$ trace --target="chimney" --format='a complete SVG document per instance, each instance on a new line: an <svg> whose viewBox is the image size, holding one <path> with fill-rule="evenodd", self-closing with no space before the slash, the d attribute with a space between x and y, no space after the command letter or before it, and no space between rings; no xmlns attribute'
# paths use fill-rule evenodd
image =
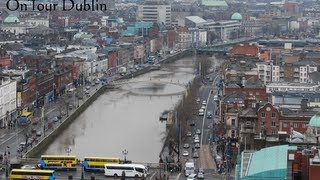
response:
<svg viewBox="0 0 320 180"><path fill-rule="evenodd" d="M241 82L243 88L244 87L246 86L246 78L244 77L242 77L242 84Z"/></svg>
<svg viewBox="0 0 320 180"><path fill-rule="evenodd" d="M306 111L308 108L308 99L302 99L301 102L301 109L302 111Z"/></svg>

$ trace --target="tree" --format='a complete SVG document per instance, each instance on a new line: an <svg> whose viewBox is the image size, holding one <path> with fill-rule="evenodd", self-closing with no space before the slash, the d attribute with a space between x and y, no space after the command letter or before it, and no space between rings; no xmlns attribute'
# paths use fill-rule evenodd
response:
<svg viewBox="0 0 320 180"><path fill-rule="evenodd" d="M196 60L198 60L196 66L200 75L203 77L208 73L210 68L211 68L212 64L211 60L205 56L201 56Z"/></svg>

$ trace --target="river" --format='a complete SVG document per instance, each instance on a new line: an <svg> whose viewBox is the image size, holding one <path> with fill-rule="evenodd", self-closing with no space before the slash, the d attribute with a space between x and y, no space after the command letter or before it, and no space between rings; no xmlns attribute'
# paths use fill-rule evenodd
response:
<svg viewBox="0 0 320 180"><path fill-rule="evenodd" d="M159 154L161 150L165 136L166 126L165 122L159 122L159 115L165 110L172 109L182 97L176 93L185 91L185 87L178 84L187 83L194 77L194 57L189 57L180 59L173 63L164 65L161 70L149 72L133 79L119 89L108 91L103 94L72 123L48 148L44 154L67 154L66 149L71 148L71 155L76 155L80 160L85 156L96 156L117 157L124 158L122 151L125 149L128 150L127 159L136 162L147 162L154 163L159 161ZM155 83L155 81L174 82L172 83Z"/></svg>

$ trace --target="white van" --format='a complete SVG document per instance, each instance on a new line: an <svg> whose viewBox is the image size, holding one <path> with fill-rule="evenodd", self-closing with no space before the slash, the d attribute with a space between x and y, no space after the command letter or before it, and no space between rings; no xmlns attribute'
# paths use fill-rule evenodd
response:
<svg viewBox="0 0 320 180"><path fill-rule="evenodd" d="M194 162L186 162L185 165L185 176L187 177L192 174L195 174L195 167Z"/></svg>

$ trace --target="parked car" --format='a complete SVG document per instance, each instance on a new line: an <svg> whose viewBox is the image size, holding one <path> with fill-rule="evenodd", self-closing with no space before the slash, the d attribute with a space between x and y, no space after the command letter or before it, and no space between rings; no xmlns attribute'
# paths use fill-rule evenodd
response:
<svg viewBox="0 0 320 180"><path fill-rule="evenodd" d="M90 88L90 86L86 86L86 89L89 90Z"/></svg>
<svg viewBox="0 0 320 180"><path fill-rule="evenodd" d="M200 148L200 144L199 143L195 143L195 148Z"/></svg>
<svg viewBox="0 0 320 180"><path fill-rule="evenodd" d="M192 135L191 131L188 131L186 134L187 137L191 137Z"/></svg>
<svg viewBox="0 0 320 180"><path fill-rule="evenodd" d="M36 133L36 137L37 135L38 137L42 135L41 131L37 131Z"/></svg>
<svg viewBox="0 0 320 180"><path fill-rule="evenodd" d="M58 122L59 120L60 119L56 116L57 117L54 117L49 121L54 122Z"/></svg>
<svg viewBox="0 0 320 180"><path fill-rule="evenodd" d="M202 105L206 106L206 102L207 104L206 100L203 100L202 103Z"/></svg>
<svg viewBox="0 0 320 180"><path fill-rule="evenodd" d="M204 179L204 173L203 169L199 169L198 173L197 174L197 178L200 179Z"/></svg>
<svg viewBox="0 0 320 180"><path fill-rule="evenodd" d="M201 134L201 130L199 129L197 129L196 132L196 134L200 135Z"/></svg>
<svg viewBox="0 0 320 180"><path fill-rule="evenodd" d="M191 146L187 143L185 143L183 147L187 149L188 148Z"/></svg>
<svg viewBox="0 0 320 180"><path fill-rule="evenodd" d="M90 94L90 92L91 91L87 90L86 89L85 94Z"/></svg>
<svg viewBox="0 0 320 180"><path fill-rule="evenodd" d="M197 176L197 174L190 174L187 178L187 180L195 180Z"/></svg>

